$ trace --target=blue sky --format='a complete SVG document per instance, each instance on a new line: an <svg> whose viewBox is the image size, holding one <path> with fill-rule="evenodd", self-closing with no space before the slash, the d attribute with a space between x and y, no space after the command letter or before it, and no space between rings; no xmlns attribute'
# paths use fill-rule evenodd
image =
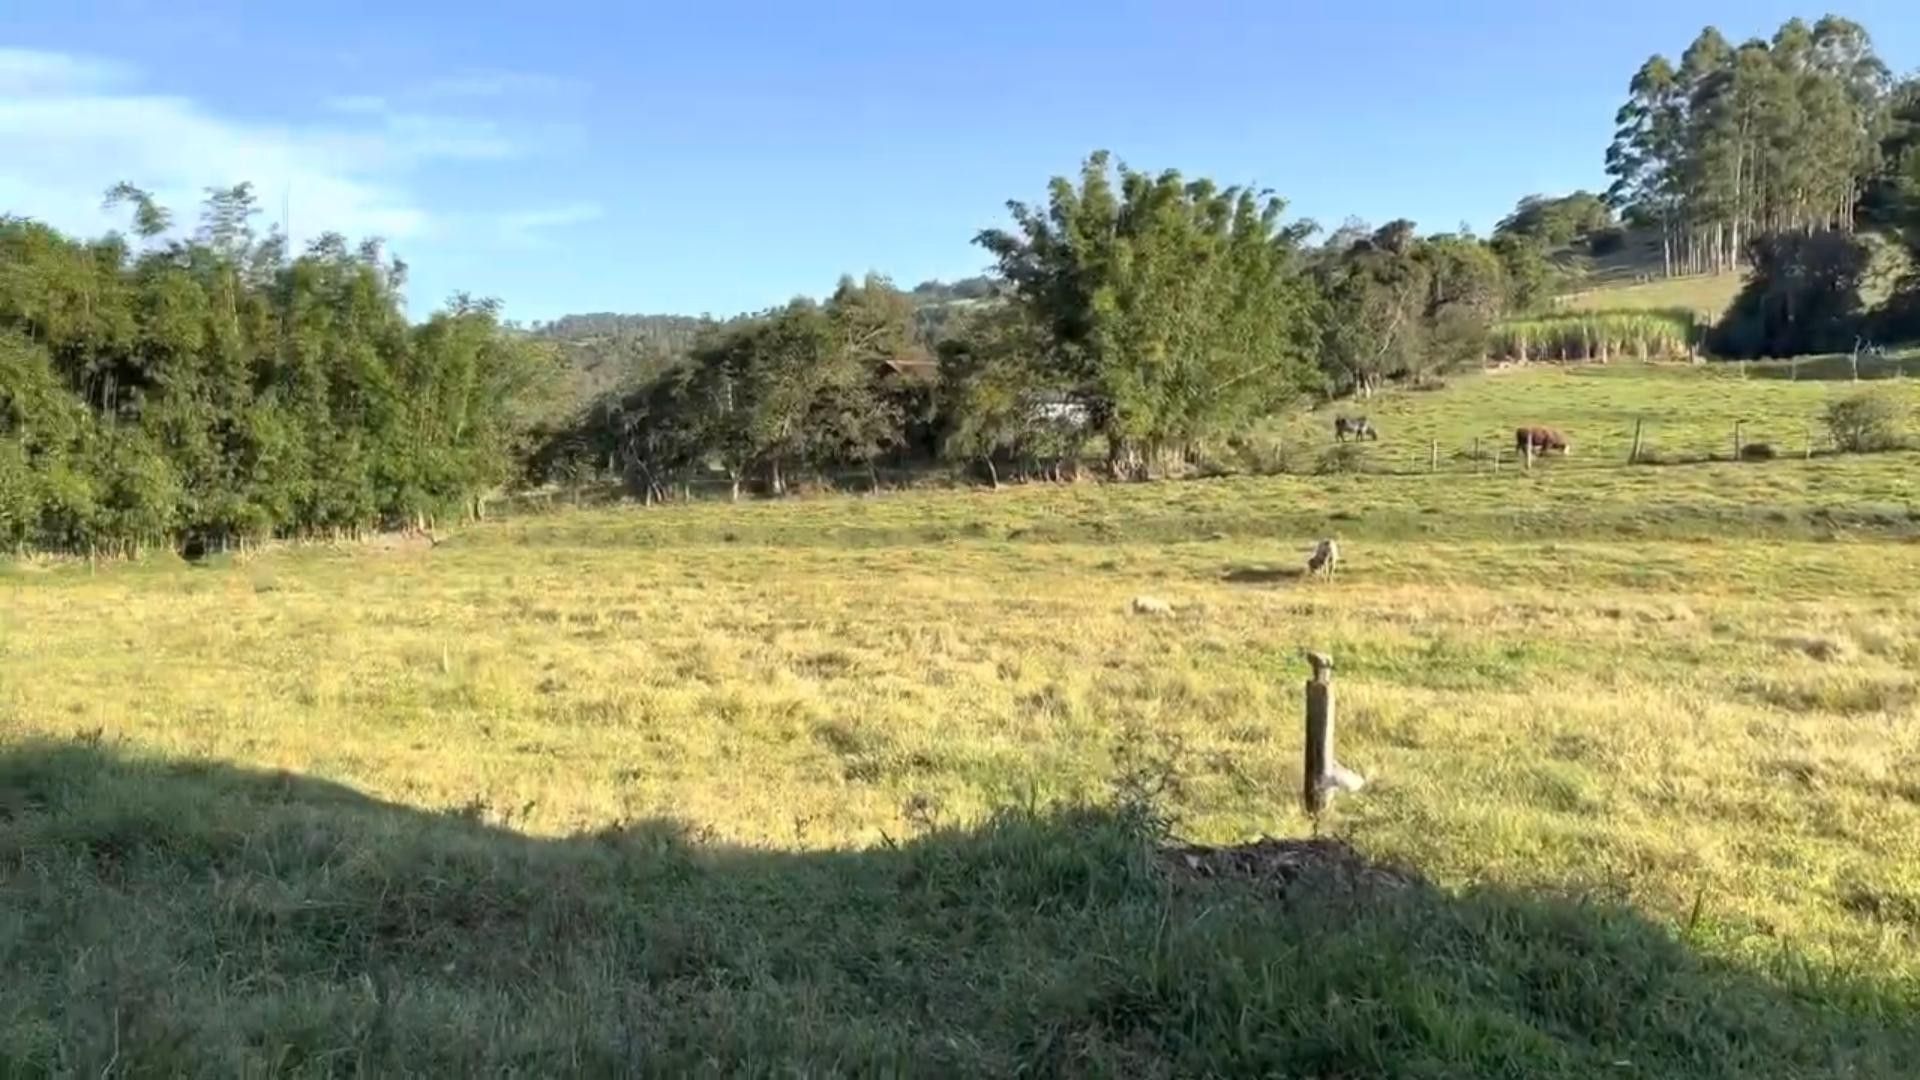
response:
<svg viewBox="0 0 1920 1080"><path fill-rule="evenodd" d="M108 228L97 195L116 179L132 180L186 210L204 186L253 179L273 220L285 205L296 238L327 229L383 237L412 265L411 308L422 316L457 289L498 297L522 321L593 310L727 314L829 289L838 274L880 270L902 284L981 271L974 233L1002 221L1007 198L1039 199L1046 180L1103 146L1133 165L1271 186L1323 225L1408 216L1429 230L1491 226L1521 194L1603 186L1602 155L1628 77L1651 51L1677 53L1708 22L1735 38L1769 34L1786 16L1824 13L1770 0L1620 0L1606 4L1385 2L1109 3L760 3L294 4L12 0L0 36L0 207L90 234ZM1920 5L1908 0L1856 0L1840 12L1865 24L1896 72L1920 66Z"/></svg>

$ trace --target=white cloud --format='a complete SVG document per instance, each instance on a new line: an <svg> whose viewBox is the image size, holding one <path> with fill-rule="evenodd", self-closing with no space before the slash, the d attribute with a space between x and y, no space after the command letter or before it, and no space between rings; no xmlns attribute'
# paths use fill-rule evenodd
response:
<svg viewBox="0 0 1920 1080"><path fill-rule="evenodd" d="M353 114L378 114L386 112L388 108L387 100L379 95L342 95L327 98L323 104L332 111Z"/></svg>
<svg viewBox="0 0 1920 1080"><path fill-rule="evenodd" d="M23 94L105 86L124 81L132 74L126 67L113 62L58 53L0 47L0 94Z"/></svg>
<svg viewBox="0 0 1920 1080"><path fill-rule="evenodd" d="M502 239L521 244L537 244L544 232L593 222L604 216L604 209L600 204L591 202L574 202L561 205L518 211L501 215L496 221Z"/></svg>
<svg viewBox="0 0 1920 1080"><path fill-rule="evenodd" d="M384 117L384 127L396 146L403 147L408 154L423 158L486 160L512 157L518 152L517 144L503 133L493 121L425 114L389 112Z"/></svg>
<svg viewBox="0 0 1920 1080"><path fill-rule="evenodd" d="M495 70L472 72L430 80L420 86L419 93L426 97L443 98L497 98L511 95L540 96L573 92L581 88L574 80L549 75Z"/></svg>
<svg viewBox="0 0 1920 1080"><path fill-rule="evenodd" d="M381 98L361 94L325 102L339 117L321 124L269 123L225 117L192 99L143 91L133 70L108 61L57 52L0 51L0 212L27 214L73 232L94 233L125 223L99 209L100 192L123 179L148 189L181 220L190 220L206 188L252 180L272 220L286 201L296 242L330 229L352 236L418 237L431 229L434 217L407 185L411 172L434 161L499 159L516 153L515 143L492 121L394 110ZM550 223L532 220L522 234Z"/></svg>

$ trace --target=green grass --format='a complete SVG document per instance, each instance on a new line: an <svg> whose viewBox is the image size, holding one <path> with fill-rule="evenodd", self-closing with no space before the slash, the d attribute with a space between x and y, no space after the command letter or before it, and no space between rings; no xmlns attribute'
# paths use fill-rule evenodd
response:
<svg viewBox="0 0 1920 1080"><path fill-rule="evenodd" d="M1727 493L1723 476L1709 471L1659 479L1617 474L1630 455L1636 423L1641 423L1644 456L1677 462L1732 457L1735 422L1739 422L1744 442L1767 442L1789 458L1803 456L1810 437L1817 454L1831 449L1823 417L1830 402L1867 389L1884 389L1920 408L1920 355L1908 354L1862 365L1863 382L1850 383L1846 357L1805 358L1799 362L1540 366L1458 376L1441 392L1393 392L1371 401L1346 400L1286 418L1274 428L1301 469L1311 468L1331 442L1333 416L1367 414L1381 431L1381 440L1359 450L1361 467L1394 472L1427 472L1436 440L1444 472L1472 472L1474 439L1488 458L1498 445L1512 465L1515 427L1541 424L1564 432L1574 445L1573 457L1548 463L1557 471L1607 472L1588 479L1608 491L1622 484L1644 489L1655 503L1666 503L1697 484ZM1907 475L1906 467L1867 459L1841 460L1767 475L1787 497L1812 485L1864 496ZM1759 512L1771 511L1774 494L1762 491L1736 492L1735 504ZM1920 413L1909 417L1906 435L1920 434ZM1818 471L1820 467L1841 469L1844 480Z"/></svg>
<svg viewBox="0 0 1920 1080"><path fill-rule="evenodd" d="M1727 310L1746 283L1745 271L1665 277L1658 233L1633 232L1621 250L1600 259L1573 252L1562 252L1556 259L1580 286L1556 299L1555 306L1564 311L1679 310L1690 311L1704 324L1716 323ZM1868 231L1855 237L1868 250L1868 262L1860 283L1861 300L1869 310L1885 301L1911 263L1904 244L1894 235Z"/></svg>
<svg viewBox="0 0 1920 1080"><path fill-rule="evenodd" d="M1920 454L1645 467L1556 459L1528 473L1245 478L565 512L498 522L420 550L290 548L207 566L28 562L0 569L0 970L0 1072L15 1074L661 1073L1545 1076L1907 1076L1920 1050L1920 600ZM1493 375L1374 403L1394 455L1417 425L1455 439L1524 404L1572 430L1583 453L1629 409L1661 408L1655 445L1711 446L1728 415L1795 417L1843 386L1691 369L1609 368ZM1299 809L1301 646L1337 657L1342 759L1370 777L1319 828L1424 884L1357 888L1335 875L1204 878L1167 844L1311 835ZM1309 583L1298 570L1311 539L1337 533L1347 561L1334 583ZM1130 613L1142 593L1169 601L1171 619Z"/></svg>
<svg viewBox="0 0 1920 1080"><path fill-rule="evenodd" d="M1569 293L1556 299L1555 307L1567 311L1681 310L1695 313L1703 323L1713 323L1723 315L1744 286L1745 276L1737 273L1676 276L1671 278L1654 277L1650 280L1617 281Z"/></svg>

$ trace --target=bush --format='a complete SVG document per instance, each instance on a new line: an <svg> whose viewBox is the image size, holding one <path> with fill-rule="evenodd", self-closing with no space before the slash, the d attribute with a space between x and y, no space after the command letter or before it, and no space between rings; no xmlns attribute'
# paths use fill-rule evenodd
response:
<svg viewBox="0 0 1920 1080"><path fill-rule="evenodd" d="M1742 446L1740 456L1742 460L1753 461L1765 461L1775 459L1778 455L1777 450L1770 444L1761 442L1759 443L1747 443Z"/></svg>
<svg viewBox="0 0 1920 1080"><path fill-rule="evenodd" d="M1869 452L1893 448L1900 444L1905 407L1899 398L1884 390L1867 390L1831 403L1827 408L1825 420L1836 447L1843 452Z"/></svg>
<svg viewBox="0 0 1920 1080"><path fill-rule="evenodd" d="M1338 443L1326 450L1320 458L1316 472L1322 474L1341 474L1362 472L1364 467L1364 456L1362 446L1356 442Z"/></svg>
<svg viewBox="0 0 1920 1080"><path fill-rule="evenodd" d="M1260 432L1233 437L1228 443L1231 459L1231 466L1242 472L1262 476L1280 475L1295 472L1296 456L1294 448L1281 438L1270 433Z"/></svg>

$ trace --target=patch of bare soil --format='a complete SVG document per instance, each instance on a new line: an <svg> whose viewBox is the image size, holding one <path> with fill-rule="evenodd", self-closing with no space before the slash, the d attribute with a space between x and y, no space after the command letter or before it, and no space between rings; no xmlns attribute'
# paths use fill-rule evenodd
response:
<svg viewBox="0 0 1920 1080"><path fill-rule="evenodd" d="M1197 845L1169 849L1162 854L1162 862L1174 878L1192 880L1244 880L1284 893L1305 879L1353 891L1395 890L1419 884L1421 880L1414 872L1368 859L1344 841L1332 838L1296 839L1264 838L1244 844L1218 847Z"/></svg>

